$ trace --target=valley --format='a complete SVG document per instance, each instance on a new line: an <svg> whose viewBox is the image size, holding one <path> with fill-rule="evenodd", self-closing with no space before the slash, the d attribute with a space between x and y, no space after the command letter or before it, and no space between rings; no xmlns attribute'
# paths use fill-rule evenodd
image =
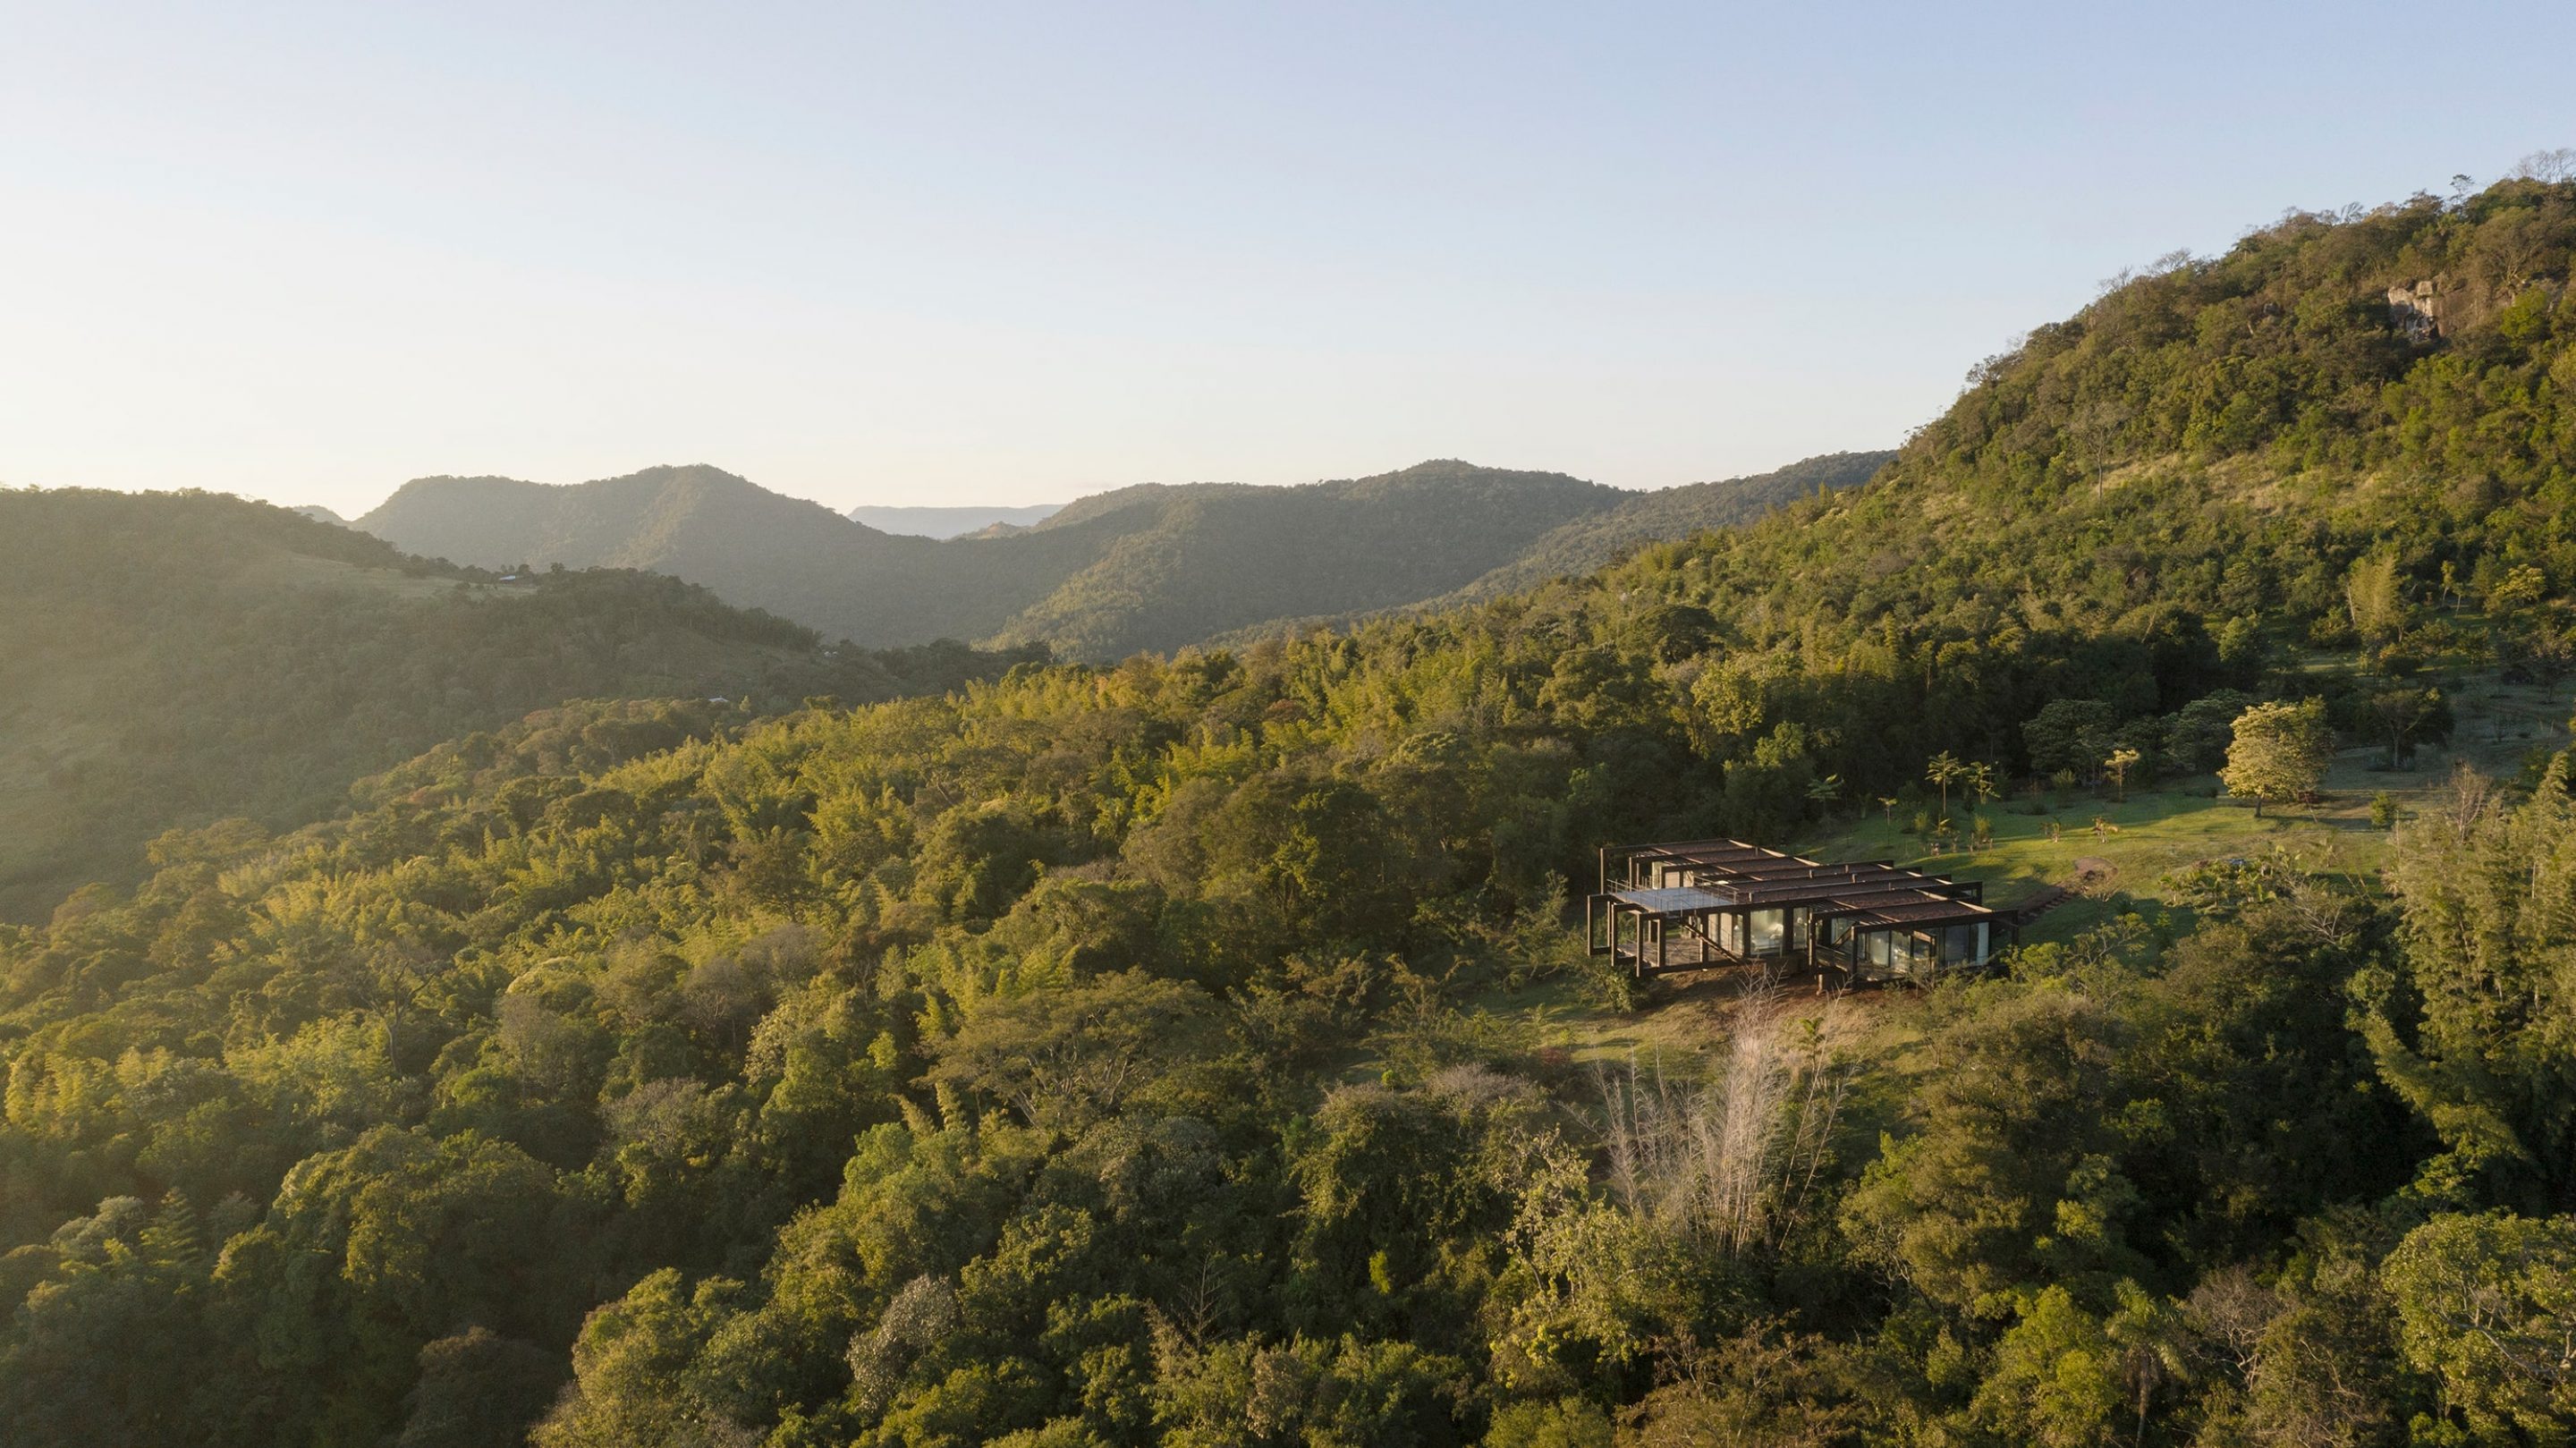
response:
<svg viewBox="0 0 2576 1448"><path fill-rule="evenodd" d="M1063 656L1102 662L1300 623L1478 598L1603 566L1630 547L1747 521L1780 504L1862 481L1891 455L1857 452L1809 460L1767 475L1646 493L1623 492L1563 476L1437 461L1373 478L1282 488L1219 484L1146 485L1085 497L1021 528L940 539L885 533L707 466L663 468L566 488L495 478L417 479L353 525L412 553L505 571L526 565L658 570L861 646L906 646L948 637L1002 648L1041 644Z"/></svg>

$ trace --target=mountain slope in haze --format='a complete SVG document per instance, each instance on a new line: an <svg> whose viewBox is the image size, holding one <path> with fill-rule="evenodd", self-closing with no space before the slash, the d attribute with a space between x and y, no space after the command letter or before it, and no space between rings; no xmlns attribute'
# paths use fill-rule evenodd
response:
<svg viewBox="0 0 2576 1448"><path fill-rule="evenodd" d="M355 524L413 554L496 568L550 565L651 569L701 583L710 577L745 578L768 567L768 593L790 592L808 561L838 559L848 549L881 545L893 556L916 550L929 540L897 539L843 519L821 505L768 491L713 467L655 467L630 476L567 487L552 487L496 477L443 477L414 480ZM743 597L734 601L764 607L768 599Z"/></svg>
<svg viewBox="0 0 2576 1448"><path fill-rule="evenodd" d="M1896 453L1884 450L1820 455L1765 474L1682 486L1635 495L1607 512L1581 516L1546 533L1512 561L1442 595L1402 606L1409 613L1427 614L1531 590L1551 580L1591 574L1643 544L1684 539L1703 531L1745 525L1789 504L1865 482ZM1206 642L1217 647L1242 647L1260 638L1286 636L1322 628L1351 628L1366 613L1274 618L1213 636Z"/></svg>
<svg viewBox="0 0 2576 1448"><path fill-rule="evenodd" d="M1703 530L1744 525L1786 504L1863 483L1896 454L1890 449L1820 455L1762 474L1655 490L1638 495L1606 513L1573 520L1546 534L1510 563L1428 603L1435 608L1480 601L1530 589L1553 578L1589 574L1615 561L1621 554L1644 543L1683 539Z"/></svg>
<svg viewBox="0 0 2576 1448"><path fill-rule="evenodd" d="M855 506L844 514L852 520L886 533L944 539L981 533L993 528L1022 529L1034 526L1062 509L1063 503L1015 507L983 506Z"/></svg>
<svg viewBox="0 0 2576 1448"><path fill-rule="evenodd" d="M1129 525L1100 556L1002 629L1000 640L1049 643L1079 657L1112 658L1140 649L1169 650L1263 621L1318 610L1353 612L1393 608L1459 585L1501 564L1558 525L1601 510L1625 494L1558 474L1511 472L1440 460L1378 477L1284 488L1208 484L1124 490L1075 503L1025 536L977 544L1002 549L1077 530Z"/></svg>
<svg viewBox="0 0 2576 1448"><path fill-rule="evenodd" d="M511 584L405 556L378 539L285 510L219 495L0 491L0 674L13 685L0 700L0 918L48 908L77 883L128 878L141 864L141 844L162 830L240 814L271 826L298 823L336 806L350 781L436 743L570 698L719 696L773 710L812 694L873 699L995 675L1016 660L952 647L890 655L827 648L804 626L734 608L677 579L630 572L568 572Z"/></svg>
<svg viewBox="0 0 2576 1448"><path fill-rule="evenodd" d="M566 565L651 570L699 584L737 605L760 608L867 646L895 646L995 635L1017 610L1040 601L1052 582L1097 555L1091 533L1069 532L1039 543L1021 542L1005 566L928 537L887 535L816 504L778 494L711 466L657 466L629 476L569 486L549 486L493 477L415 479L356 524L410 552L491 567Z"/></svg>
<svg viewBox="0 0 2576 1448"><path fill-rule="evenodd" d="M1075 656L1102 659L1178 647L1274 620L1355 614L1422 603L1510 569L1543 574L1597 565L1624 543L1738 521L1760 506L1855 473L1847 463L1784 471L1770 489L1720 483L1663 494L1629 492L1556 475L1438 461L1375 477L1279 488L1229 484L1140 485L1083 498L1034 523L945 540L887 534L707 466L669 467L565 488L490 478L425 478L408 484L357 525L413 552L497 567L550 563L654 569L704 585L731 601L776 612L836 636L882 646L953 636L1012 644L1038 641Z"/></svg>

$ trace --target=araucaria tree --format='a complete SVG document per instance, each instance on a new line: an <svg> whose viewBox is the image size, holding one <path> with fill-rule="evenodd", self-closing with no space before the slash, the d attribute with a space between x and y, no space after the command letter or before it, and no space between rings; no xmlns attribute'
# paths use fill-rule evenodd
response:
<svg viewBox="0 0 2576 1448"><path fill-rule="evenodd" d="M2124 799L2127 774L2141 759L2138 749L2122 747L2113 751L2103 762L2103 767L2112 778L2116 797Z"/></svg>

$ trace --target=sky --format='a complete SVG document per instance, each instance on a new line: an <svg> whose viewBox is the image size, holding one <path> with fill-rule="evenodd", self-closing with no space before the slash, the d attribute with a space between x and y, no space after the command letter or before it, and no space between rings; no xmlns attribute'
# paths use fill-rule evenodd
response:
<svg viewBox="0 0 2576 1448"><path fill-rule="evenodd" d="M1760 471L1818 452L1892 445L1950 403L1973 362L2090 300L2106 277L2179 248L2210 254L2286 210L2389 202L2576 142L2576 5L2063 5L1005 4L0 4L0 484L211 489L357 514L415 475L493 473L559 484L696 461L831 504L1044 503L1141 481L1305 482L1454 457L1648 488Z"/></svg>

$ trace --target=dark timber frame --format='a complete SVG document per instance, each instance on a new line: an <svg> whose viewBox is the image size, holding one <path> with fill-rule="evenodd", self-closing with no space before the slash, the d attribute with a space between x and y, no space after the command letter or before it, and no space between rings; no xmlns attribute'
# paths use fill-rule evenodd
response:
<svg viewBox="0 0 2576 1448"><path fill-rule="evenodd" d="M1891 861L1823 862L1727 838L1605 848L1600 855L1599 891L1586 899L1586 945L1591 954L1612 956L1639 977L1669 971L1744 965L1798 967L1847 984L1928 979L1944 971L1988 967L2017 934L2014 918L1984 905L1982 885L1896 865Z"/></svg>

